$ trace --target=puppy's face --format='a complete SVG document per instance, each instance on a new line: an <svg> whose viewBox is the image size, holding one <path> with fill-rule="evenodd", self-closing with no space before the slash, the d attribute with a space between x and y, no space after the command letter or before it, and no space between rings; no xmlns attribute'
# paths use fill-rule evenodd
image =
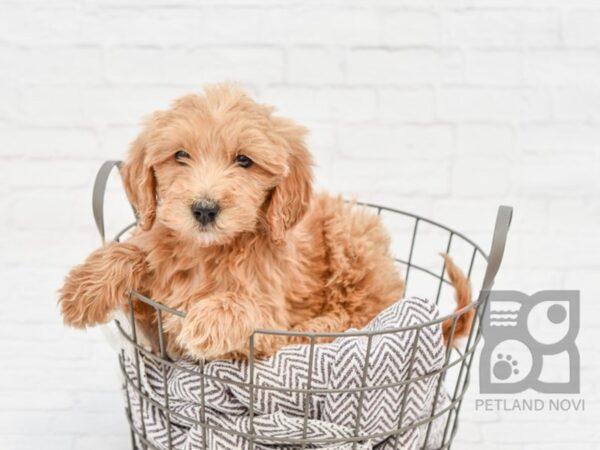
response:
<svg viewBox="0 0 600 450"><path fill-rule="evenodd" d="M161 158L154 165L158 197L157 220L169 228L196 239L201 245L222 244L241 232L255 230L260 217L261 209L271 191L288 172L285 152L279 151L260 124L258 118L250 119L244 111L236 110L224 112L220 117L204 117L193 107L177 117L170 117L161 141Z"/></svg>
<svg viewBox="0 0 600 450"><path fill-rule="evenodd" d="M189 96L178 100L170 110L156 113L133 145L129 160L123 169L124 176L130 199L138 211L142 228L149 229L157 222L203 246L225 244L240 233L266 230L276 240L283 238L283 232L299 220L307 207L310 195L310 158L303 144L304 130L284 120L273 117L271 109L256 103L240 91L229 86L219 86L207 89L205 96Z"/></svg>

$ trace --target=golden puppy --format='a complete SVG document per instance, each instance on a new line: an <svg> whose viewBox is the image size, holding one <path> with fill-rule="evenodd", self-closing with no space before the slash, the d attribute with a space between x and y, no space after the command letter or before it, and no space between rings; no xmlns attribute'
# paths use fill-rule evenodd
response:
<svg viewBox="0 0 600 450"><path fill-rule="evenodd" d="M71 270L59 295L65 323L79 328L107 321L114 310L126 305L127 294L132 288L166 305L187 312L185 319L165 315L165 328L171 354L209 359L247 355L250 336L256 328L327 332L339 332L351 327L362 327L379 312L402 297L404 285L388 249L389 239L378 217L327 195L314 195L311 188L311 158L304 144L306 130L291 121L274 116L272 108L258 104L234 86L222 85L207 88L204 95L190 95L177 100L171 109L153 114L133 144L121 174L129 197L138 214L138 228L126 243L110 243L92 253L83 264ZM281 346L301 339L259 335L256 342L257 355L271 355ZM468 302L468 283L457 296L459 307ZM137 312L150 323L154 315L142 306ZM469 324L460 322L457 334ZM463 275L448 273L458 280Z"/></svg>

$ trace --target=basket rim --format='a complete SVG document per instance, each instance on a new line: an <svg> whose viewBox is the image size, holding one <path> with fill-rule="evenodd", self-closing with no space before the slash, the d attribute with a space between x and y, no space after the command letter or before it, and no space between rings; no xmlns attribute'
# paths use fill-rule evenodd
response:
<svg viewBox="0 0 600 450"><path fill-rule="evenodd" d="M369 207L377 209L379 214L380 211L386 211L413 218L417 221L422 221L443 229L456 236L473 246L473 247L487 262L488 258L488 255L479 245L462 233L456 230L431 219L429 219L420 215L403 210L368 202L355 202L356 205ZM126 232L137 226L137 221L134 221L118 232L114 239L117 243Z"/></svg>
<svg viewBox="0 0 600 450"><path fill-rule="evenodd" d="M417 214L395 208L389 207L368 202L358 202L355 204L374 208L378 210L391 212L411 217L418 221L422 221L443 229L471 244L476 251L488 262L488 254L476 243L462 233L454 229L440 223Z"/></svg>
<svg viewBox="0 0 600 450"><path fill-rule="evenodd" d="M309 332L285 330L268 329L256 328L250 338L253 339L255 335L260 334L265 335L288 336L307 337L313 339L324 337L338 338L341 337L370 337L401 332L414 331L423 328L440 324L449 320L457 321L460 316L472 309L479 309L479 307L486 299L490 291L481 291L477 300L473 301L466 306L451 313L428 321L408 326L393 328L388 328L381 330L363 331L321 332ZM182 318L186 317L187 313L176 309L171 308L147 297L136 291L132 290L129 292L130 298L134 297L138 300L164 312L172 314ZM423 300L427 300L417 297L408 297L397 300L395 303L412 298L417 298Z"/></svg>
<svg viewBox="0 0 600 450"><path fill-rule="evenodd" d="M462 308L445 315L429 321L408 326L369 331L354 330L342 332L314 332L283 330L260 328L255 330L250 337L251 345L255 335L293 336L300 337L307 337L313 340L317 338L362 337L366 337L370 339L374 336L417 330L421 328L437 325L450 320L457 321L460 316L475 308L477 310L487 297L485 290L480 292L478 298ZM369 202L353 202L353 204L377 209L378 216L381 211L388 211L415 219L415 232L418 222L422 221L450 232L450 236L456 236L462 239L473 247L474 255L478 253L488 263L488 255L473 241L462 233L457 231L438 222L413 213ZM183 318L188 314L186 312L169 307L134 290L128 292L128 298L134 298L158 310ZM115 237L115 241L119 241L124 234L136 226L138 222L133 222L119 232ZM411 266L424 271L439 279L440 277L414 264L395 258L397 262ZM410 297L398 299L400 301ZM445 281L442 276L440 280Z"/></svg>

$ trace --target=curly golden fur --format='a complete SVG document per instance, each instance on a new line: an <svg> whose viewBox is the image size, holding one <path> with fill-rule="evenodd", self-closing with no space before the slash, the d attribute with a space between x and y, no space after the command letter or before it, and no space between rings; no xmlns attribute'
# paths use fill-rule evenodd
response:
<svg viewBox="0 0 600 450"><path fill-rule="evenodd" d="M327 332L362 326L390 304L402 297L404 285L389 252L389 238L377 216L324 194L312 194L311 157L304 144L305 128L273 115L273 109L256 103L239 89L229 85L208 86L204 95L190 95L177 100L170 110L155 113L133 144L122 173L127 193L138 214L138 228L126 243L110 243L92 253L83 264L71 270L59 295L65 323L79 328L106 322L114 310L125 305L127 292L132 289L188 313L184 319L168 315L164 319L170 353L208 359L247 355L250 334L257 328ZM268 356L287 343L303 341L299 338L257 336L256 349L259 355ZM200 223L192 211L194 203L211 200L220 206L214 222ZM155 319L151 310L139 304L138 318L150 325ZM254 162L247 168L237 162L240 154ZM174 156L182 150L188 153L182 157Z"/></svg>

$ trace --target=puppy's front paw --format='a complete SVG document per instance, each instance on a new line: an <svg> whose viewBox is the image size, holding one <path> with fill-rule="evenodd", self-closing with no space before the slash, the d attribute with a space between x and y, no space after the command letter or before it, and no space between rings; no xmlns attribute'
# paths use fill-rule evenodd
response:
<svg viewBox="0 0 600 450"><path fill-rule="evenodd" d="M125 302L125 294L128 290L137 288L146 270L144 257L140 250L129 244L122 244L112 243L92 253L83 264L74 268L67 277L63 286L59 292L59 302L65 324L70 326L81 328L106 322L113 311Z"/></svg>
<svg viewBox="0 0 600 450"><path fill-rule="evenodd" d="M198 300L191 308L184 319L181 331L178 338L178 344L185 348L187 353L194 358L208 360L220 358L232 354L247 354L250 337L256 327L256 311L242 299L235 298L230 293Z"/></svg>
<svg viewBox="0 0 600 450"><path fill-rule="evenodd" d="M99 308L99 299L97 295L98 287L97 283L93 279L93 274L88 270L84 264L73 269L67 277L63 286L59 292L59 303L65 325L77 328L83 328L89 325L102 322L105 318L105 311L100 311L106 308Z"/></svg>

